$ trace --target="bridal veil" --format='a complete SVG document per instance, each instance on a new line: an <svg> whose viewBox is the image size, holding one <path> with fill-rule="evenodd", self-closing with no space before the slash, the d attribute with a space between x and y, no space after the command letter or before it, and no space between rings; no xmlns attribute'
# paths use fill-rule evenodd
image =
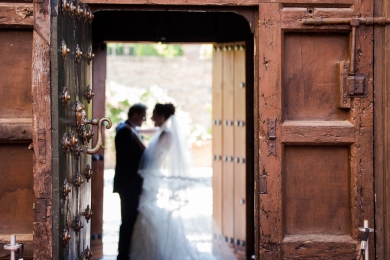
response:
<svg viewBox="0 0 390 260"><path fill-rule="evenodd" d="M173 260L177 259L206 260L211 259L226 260L235 259L229 248L224 242L213 239L213 236L220 237L210 212L204 211L199 203L199 198L205 194L210 188L209 178L199 177L193 170L190 153L176 117L172 115L152 138L141 160L139 174L144 178L142 194L140 198L139 213L132 237L130 260ZM207 199L212 200L211 194Z"/></svg>

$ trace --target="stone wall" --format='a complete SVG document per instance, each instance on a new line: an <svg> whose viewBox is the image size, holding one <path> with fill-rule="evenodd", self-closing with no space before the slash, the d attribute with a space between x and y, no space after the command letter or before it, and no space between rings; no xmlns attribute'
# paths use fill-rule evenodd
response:
<svg viewBox="0 0 390 260"><path fill-rule="evenodd" d="M184 56L168 58L152 56L140 57L120 55L122 56L109 55L107 58L107 82L114 81L115 83L131 87L143 88L147 89L155 85L165 90L167 94L176 101L176 105L188 113L193 121L206 127L210 127L211 117L209 109L211 107L212 71L212 63L211 59L202 59L200 55L201 45L191 45L184 45Z"/></svg>
<svg viewBox="0 0 390 260"><path fill-rule="evenodd" d="M142 89L148 89L153 86L157 86L163 89L166 94L174 99L176 107L188 113L194 124L199 124L203 126L207 129L211 128L212 77L212 62L211 58L204 58L202 54L204 46L197 44L186 44L184 47L184 56L174 57L170 58L151 56L138 57L126 55L119 56L111 55L107 55L107 83L112 82L128 87L134 87ZM211 145L209 141L197 144L201 147L193 147L195 165L208 168L211 164ZM112 168L114 159L111 151L107 151L106 158L112 158L106 161L106 168Z"/></svg>

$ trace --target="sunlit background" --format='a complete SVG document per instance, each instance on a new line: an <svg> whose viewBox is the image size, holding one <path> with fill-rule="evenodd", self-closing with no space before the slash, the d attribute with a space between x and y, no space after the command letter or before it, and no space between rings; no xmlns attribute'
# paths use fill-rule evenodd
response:
<svg viewBox="0 0 390 260"><path fill-rule="evenodd" d="M115 130L118 123L127 119L127 113L130 106L135 103L142 103L148 106L146 127L152 127L153 123L150 119L153 108L156 103L173 103L176 107L176 115L183 130L186 134L188 145L192 152L196 175L207 180L208 187L191 193L196 203L199 214L212 215L211 162L211 152L212 72L212 44L173 44L109 43L107 47L106 111L106 116L111 118L114 127L107 131L105 143L108 148L105 152L103 233L104 260L116 259L120 221L120 203L118 195L112 193L115 162L115 148L114 144ZM146 143L149 137L145 136Z"/></svg>

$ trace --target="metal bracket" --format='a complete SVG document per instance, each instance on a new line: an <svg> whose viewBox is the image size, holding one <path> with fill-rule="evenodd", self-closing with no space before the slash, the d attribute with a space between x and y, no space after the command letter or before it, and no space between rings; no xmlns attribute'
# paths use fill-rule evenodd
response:
<svg viewBox="0 0 390 260"><path fill-rule="evenodd" d="M265 175L260 175L259 178L259 193L262 194L267 194L267 176Z"/></svg>
<svg viewBox="0 0 390 260"><path fill-rule="evenodd" d="M268 118L268 156L272 154L276 156L276 124L277 118L273 119L273 120Z"/></svg>
<svg viewBox="0 0 390 260"><path fill-rule="evenodd" d="M350 75L348 72L350 63L346 61L342 61L337 64L337 68L339 89L337 100L337 104L339 108L351 108L351 97L358 97L367 96L368 92L367 93L368 87L368 78L367 74L356 74Z"/></svg>
<svg viewBox="0 0 390 260"><path fill-rule="evenodd" d="M46 203L46 199L36 199L34 206L35 216L35 222L43 223L46 222L47 207Z"/></svg>

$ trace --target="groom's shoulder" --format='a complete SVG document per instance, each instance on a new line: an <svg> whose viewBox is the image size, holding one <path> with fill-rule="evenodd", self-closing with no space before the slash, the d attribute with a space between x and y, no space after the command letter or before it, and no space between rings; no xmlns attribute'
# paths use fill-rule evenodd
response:
<svg viewBox="0 0 390 260"><path fill-rule="evenodd" d="M121 122L117 125L116 129L116 133L117 135L122 133L131 132L130 127L126 122Z"/></svg>

